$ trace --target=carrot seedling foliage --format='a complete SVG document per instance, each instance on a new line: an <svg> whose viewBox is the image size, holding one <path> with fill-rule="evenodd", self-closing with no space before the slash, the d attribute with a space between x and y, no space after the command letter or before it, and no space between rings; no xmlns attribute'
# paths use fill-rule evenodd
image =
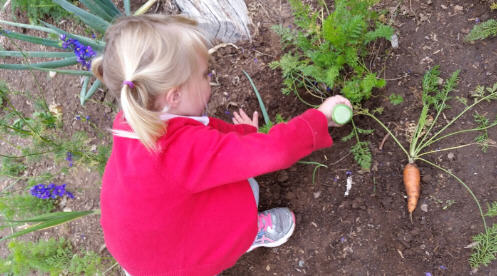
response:
<svg viewBox="0 0 497 276"><path fill-rule="evenodd" d="M320 102L331 95L339 93L343 95L353 103L358 103L371 97L373 89L384 87L386 82L367 67L364 60L367 59L369 43L381 38L390 40L394 32L392 27L382 24L378 19L378 13L371 8L377 1L347 0L337 0L334 4L334 10L330 11L324 1L319 1L322 10L314 11L309 5L303 4L301 0L290 0L295 20L295 26L287 26L277 25L272 28L281 38L282 45L287 52L277 61L272 62L269 66L273 69L281 69L284 80L282 94L292 94L305 104L314 107ZM358 134L363 132L353 124L354 129L350 138L356 137L356 143L351 149L355 159L363 169L369 169L371 165L371 154L368 143L360 141Z"/></svg>

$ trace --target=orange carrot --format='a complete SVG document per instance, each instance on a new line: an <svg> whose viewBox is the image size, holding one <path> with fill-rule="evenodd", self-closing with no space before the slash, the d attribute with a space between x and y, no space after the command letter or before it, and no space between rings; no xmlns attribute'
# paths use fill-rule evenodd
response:
<svg viewBox="0 0 497 276"><path fill-rule="evenodd" d="M412 213L415 209L420 195L420 171L414 163L408 163L405 167L403 173L403 178L408 199L408 210L410 214L411 220L412 222Z"/></svg>

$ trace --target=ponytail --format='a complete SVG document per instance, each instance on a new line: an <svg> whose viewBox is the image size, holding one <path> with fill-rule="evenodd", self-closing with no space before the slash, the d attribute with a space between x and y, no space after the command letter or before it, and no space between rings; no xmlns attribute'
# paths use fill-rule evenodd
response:
<svg viewBox="0 0 497 276"><path fill-rule="evenodd" d="M137 101L136 97L131 94L137 93L138 98L145 98L146 93L140 85L135 84L133 88L128 85L123 84L120 97L121 101L121 105L126 121L147 149L153 151L157 150L156 145L156 141L160 136L164 135L166 130L165 126L165 122L160 119L160 112L152 111L145 108Z"/></svg>

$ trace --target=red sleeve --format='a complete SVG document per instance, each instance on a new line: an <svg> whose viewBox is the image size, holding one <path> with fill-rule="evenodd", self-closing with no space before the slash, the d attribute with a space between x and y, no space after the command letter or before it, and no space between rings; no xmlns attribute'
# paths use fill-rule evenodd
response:
<svg viewBox="0 0 497 276"><path fill-rule="evenodd" d="M215 129L196 126L183 131L181 135L186 135L187 139L177 139L186 144L179 147L184 150L174 155L175 169L170 173L175 174L174 178L179 179L191 192L198 192L226 184L244 180L249 178L289 167L295 162L316 150L331 146L332 140L328 132L327 120L321 111L311 109L286 123L281 123L272 127L268 134L256 133L241 135L237 132L224 133ZM196 142L191 143L192 139Z"/></svg>
<svg viewBox="0 0 497 276"><path fill-rule="evenodd" d="M220 119L209 117L209 123L208 125L220 131L221 132L226 133L234 131L240 134L247 134L257 132L257 128L253 126L245 124L238 124L236 125L228 123Z"/></svg>

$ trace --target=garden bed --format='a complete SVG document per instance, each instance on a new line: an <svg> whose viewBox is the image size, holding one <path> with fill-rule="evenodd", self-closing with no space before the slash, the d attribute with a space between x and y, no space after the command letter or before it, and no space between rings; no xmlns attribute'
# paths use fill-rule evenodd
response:
<svg viewBox="0 0 497 276"><path fill-rule="evenodd" d="M468 248L473 236L484 230L477 206L465 188L447 174L422 164L422 193L411 223L407 212L402 170L407 161L405 156L381 127L371 118L356 116L353 121L362 129L375 129L374 133L361 137L370 144L374 164L370 171L361 170L349 150L354 141L341 141L351 130L351 125L330 129L335 144L330 148L316 152L303 160L323 163L329 168L319 168L313 184L313 166L297 164L288 169L258 177L261 189L260 210L286 205L296 213L296 232L284 246L270 249L257 249L243 256L234 267L221 275L422 275L429 272L433 275L497 275L497 262L472 271L468 261L472 251ZM461 70L459 84L453 95L469 99L477 85L491 86L497 82L497 38L466 44L462 39L477 22L497 17L497 12L492 12L484 2L468 0L457 0L387 1L380 2L377 8L388 10L387 19L392 21L400 42L398 49L392 49L387 40L377 41L370 49L374 54L369 65L388 81L384 88L374 90L372 98L363 103L370 108L383 107L385 111L379 116L406 145L406 131L415 124L421 109L421 85L424 72L435 65L440 65L441 77L446 80L455 70ZM208 107L209 114L231 122L231 113L241 107L249 113L260 108L243 69L253 78L272 119L279 113L287 120L308 108L292 95L283 96L281 71L269 69L268 64L282 56L279 38L269 27L276 24L293 24L289 5L276 0L246 0L256 26L253 41L224 47L213 54L211 66L214 83L212 97ZM64 128L68 134L81 130L88 132L90 137L97 137L97 131L88 122L103 130L110 128L118 106L113 96L103 90L98 91L82 108L79 103L80 81L78 77L58 75L49 79L45 73L35 73L48 102L62 104ZM432 154L429 160L448 168L467 183L483 205L497 200L497 161L495 148L490 148L486 154L476 146ZM62 226L23 237L32 240L47 236L65 236L79 249L84 248L105 254L98 216L89 216ZM76 211L99 208L100 174L81 166L58 178L60 183L67 183L76 198L68 201L66 207ZM5 80L13 91L27 90L37 94L38 88L30 72L0 70L0 79ZM442 148L472 141L476 135L469 133L437 144ZM479 113L495 116L496 107L494 102L476 107ZM451 108L443 113L449 119L465 107L455 101L450 101ZM467 127L474 124L472 114L467 114L453 128ZM347 171L352 173L353 185L348 197L344 197ZM394 106L388 99L393 92L404 97L404 102ZM64 164L38 164L27 173L34 174L49 166L64 166ZM162 1L156 12L171 11L168 1ZM90 140L95 145L109 143L111 136ZM29 103L17 101L20 110L31 110ZM5 240L0 247L1 256L7 255ZM489 129L490 138L497 138L497 129ZM496 218L487 218L487 224L497 223ZM106 275L118 275L118 269L113 269ZM89 117L89 121L79 120L75 116ZM5 42L4 47L15 47Z"/></svg>

